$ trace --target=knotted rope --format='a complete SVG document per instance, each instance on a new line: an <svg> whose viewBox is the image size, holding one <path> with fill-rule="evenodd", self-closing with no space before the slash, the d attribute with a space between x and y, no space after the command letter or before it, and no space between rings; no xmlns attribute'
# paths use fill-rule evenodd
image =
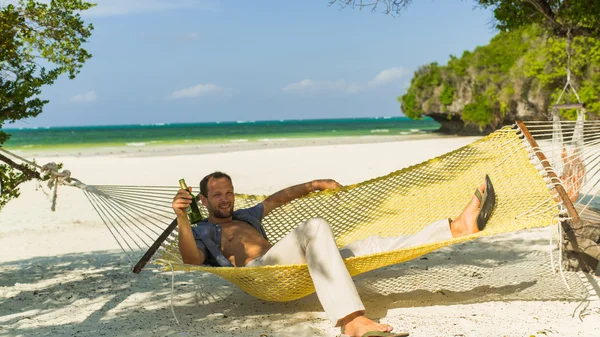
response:
<svg viewBox="0 0 600 337"><path fill-rule="evenodd" d="M71 174L70 170L65 170L59 171L59 165L53 162L51 162L44 165L40 168L41 174L43 178L49 178L47 185L52 191L52 201L51 210L55 211L56 207L56 203L58 190L58 185L70 185L72 181Z"/></svg>
<svg viewBox="0 0 600 337"><path fill-rule="evenodd" d="M571 53L572 49L571 47L573 39L570 27L567 33L566 45L567 63L566 69L567 74L567 81L562 91L557 100L556 104L558 104L569 87L570 87L576 98L578 103L582 103L580 98L577 92L573 86L571 82Z"/></svg>
<svg viewBox="0 0 600 337"><path fill-rule="evenodd" d="M50 162L42 166L41 166L34 162L21 157L16 154L1 148L0 147L0 152L19 160L23 163L33 167L38 171L42 180L48 180L47 187L52 190L52 201L51 210L56 211L56 206L58 190L58 185L66 185L75 187L97 193L101 193L94 188L86 185L77 179L72 177L70 171L65 169L65 170L60 171L59 165L54 162Z"/></svg>

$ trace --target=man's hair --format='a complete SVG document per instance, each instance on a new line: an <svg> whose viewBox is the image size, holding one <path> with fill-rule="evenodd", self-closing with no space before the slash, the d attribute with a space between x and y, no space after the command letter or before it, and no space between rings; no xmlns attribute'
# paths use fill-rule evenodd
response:
<svg viewBox="0 0 600 337"><path fill-rule="evenodd" d="M218 179L223 178L227 178L232 184L232 180L230 176L225 173L218 171L216 171L206 176L201 180L200 185L200 194L204 196L204 197L208 197L208 182L211 178Z"/></svg>

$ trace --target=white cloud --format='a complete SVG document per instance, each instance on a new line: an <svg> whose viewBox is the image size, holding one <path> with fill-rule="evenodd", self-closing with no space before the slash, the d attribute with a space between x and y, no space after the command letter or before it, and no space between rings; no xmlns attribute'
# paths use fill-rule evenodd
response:
<svg viewBox="0 0 600 337"><path fill-rule="evenodd" d="M214 84L200 84L187 88L176 90L171 93L167 98L174 99L195 98L199 97L210 96L220 96L226 94L229 90L221 86Z"/></svg>
<svg viewBox="0 0 600 337"><path fill-rule="evenodd" d="M375 87L383 85L391 82L408 74L408 72L405 68L399 67L395 67L388 69L384 70L377 74L374 79L368 82L368 86Z"/></svg>
<svg viewBox="0 0 600 337"><path fill-rule="evenodd" d="M358 92L360 88L357 84L347 83L341 80L339 81L316 81L309 79L304 80L286 85L283 89L283 91L290 92L315 92L332 91L352 93Z"/></svg>
<svg viewBox="0 0 600 337"><path fill-rule="evenodd" d="M343 80L332 81L326 80L320 81L318 80L306 79L284 86L282 90L286 92L303 93L335 92L356 93L388 84L404 76L409 72L405 69L400 67L396 67L381 71L371 80L366 83L350 83Z"/></svg>
<svg viewBox="0 0 600 337"><path fill-rule="evenodd" d="M71 103L72 102L83 103L93 102L97 100L97 96L96 91L92 90L85 93L76 95L70 98Z"/></svg>

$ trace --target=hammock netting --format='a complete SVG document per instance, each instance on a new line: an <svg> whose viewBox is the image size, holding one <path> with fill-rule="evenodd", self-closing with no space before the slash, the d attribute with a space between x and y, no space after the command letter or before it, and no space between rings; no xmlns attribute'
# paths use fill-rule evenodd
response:
<svg viewBox="0 0 600 337"><path fill-rule="evenodd" d="M476 187L483 182L486 173L490 176L496 189L497 203L492 217L485 230L477 234L446 241L390 252L350 258L344 260L352 276L385 266L410 260L448 245L469 240L482 235L491 235L528 228L548 226L559 210L549 188L549 182L532 162L537 160L515 129L502 129L472 144L432 160L391 173L385 176L344 187L336 191L327 191L315 193L289 203L271 212L262 222L271 243L275 243L301 222L313 217L323 217L330 223L339 247L371 235L390 236L416 233L428 224L443 218L453 218L460 214L470 199ZM177 233L175 229L154 257L154 261L167 266L172 265L175 270L197 270L214 273L233 283L251 295L268 301L290 301L310 294L315 291L306 264L269 266L249 268L230 268L186 265L182 262L177 245ZM236 198L236 208L251 207L267 196L238 194ZM96 186L102 192L115 195L118 187ZM168 208L177 188L173 187L165 196ZM149 212L155 205L140 201L140 205L128 204L133 208L145 205ZM126 237L125 227L116 226L113 230L120 231L116 237ZM123 198L126 192L119 192ZM171 209L169 216L173 217Z"/></svg>
<svg viewBox="0 0 600 337"><path fill-rule="evenodd" d="M483 181L486 174L490 176L496 190L496 206L487 227L479 233L454 239L377 254L349 258L344 261L352 276L413 259L447 246L481 237L556 224L560 216L565 216L564 202L557 193L556 188L559 184L574 193L583 192L589 197L576 199L575 205L582 212L590 210L592 201L597 193L599 160L600 122L580 120L576 122L558 121L527 123L529 130L540 146L532 145L521 128L515 126L503 128L464 147L422 163L393 172L387 175L335 190L312 193L274 210L262 221L270 242L274 244L300 223L314 217L322 217L330 223L339 247L373 235L390 236L413 234L434 221L458 216L472 197L475 190ZM201 271L215 274L231 282L252 296L269 301L289 301L301 298L314 292L314 287L306 264L238 268L199 266L183 264L177 245L177 230L164 232L174 218L171 202L179 187L147 186L79 185L118 243L134 262L155 243L161 234L166 237L149 262L170 270ZM236 194L235 209L250 207L266 199L264 195ZM539 153L544 153L549 160L540 160Z"/></svg>

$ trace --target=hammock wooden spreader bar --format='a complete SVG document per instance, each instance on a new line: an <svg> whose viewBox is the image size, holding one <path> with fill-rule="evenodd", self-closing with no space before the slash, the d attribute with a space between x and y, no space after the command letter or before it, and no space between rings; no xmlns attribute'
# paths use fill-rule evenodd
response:
<svg viewBox="0 0 600 337"><path fill-rule="evenodd" d="M174 219L171 223L160 235L157 239L144 254L141 258L136 264L133 269L133 272L139 274L152 257L156 252L177 226L177 219Z"/></svg>
<svg viewBox="0 0 600 337"><path fill-rule="evenodd" d="M525 125L522 121L518 120L516 124L519 128L523 134L525 138L530 145L542 165L546 171L550 179L556 184L555 188L562 202L566 208L569 214L573 221L578 223L581 221L579 215L569 197L564 187L561 183L560 180L549 163L544 153L541 151L539 146Z"/></svg>
<svg viewBox="0 0 600 337"><path fill-rule="evenodd" d="M552 109L580 109L585 108L585 104L581 103L576 103L572 104L556 104L552 106Z"/></svg>

